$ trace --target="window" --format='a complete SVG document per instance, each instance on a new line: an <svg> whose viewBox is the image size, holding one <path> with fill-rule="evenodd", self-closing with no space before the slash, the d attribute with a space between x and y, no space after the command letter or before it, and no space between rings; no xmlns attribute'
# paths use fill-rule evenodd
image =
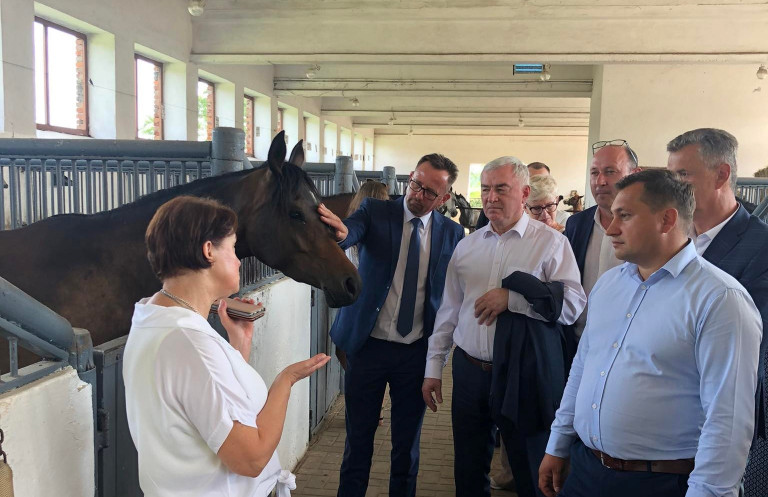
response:
<svg viewBox="0 0 768 497"><path fill-rule="evenodd" d="M87 105L86 36L40 18L35 18L34 28L36 121L38 129L88 136Z"/></svg>
<svg viewBox="0 0 768 497"><path fill-rule="evenodd" d="M254 157L254 98L247 95L244 98L244 121L243 119L245 136L245 152L247 156Z"/></svg>
<svg viewBox="0 0 768 497"><path fill-rule="evenodd" d="M215 85L207 80L199 79L198 82L198 141L212 141L212 133L215 126Z"/></svg>
<svg viewBox="0 0 768 497"><path fill-rule="evenodd" d="M469 202L471 207L482 207L481 196L481 174L484 164L475 163L477 164L470 164L469 174L468 197Z"/></svg>
<svg viewBox="0 0 768 497"><path fill-rule="evenodd" d="M135 83L136 105L136 137L142 139L159 140L163 139L163 81L162 77L163 69L163 64L139 55L135 55Z"/></svg>

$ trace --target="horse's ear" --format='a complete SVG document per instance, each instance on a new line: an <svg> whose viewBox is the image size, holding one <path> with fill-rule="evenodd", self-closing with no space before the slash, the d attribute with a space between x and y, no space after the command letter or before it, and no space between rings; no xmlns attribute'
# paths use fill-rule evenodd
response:
<svg viewBox="0 0 768 497"><path fill-rule="evenodd" d="M305 161L305 157L303 144L303 140L299 140L299 141L292 150L290 157L288 162L297 166L302 167Z"/></svg>
<svg viewBox="0 0 768 497"><path fill-rule="evenodd" d="M286 156L285 133L284 131L280 131L273 139L268 154L268 158L267 162L270 169L275 173L280 174Z"/></svg>

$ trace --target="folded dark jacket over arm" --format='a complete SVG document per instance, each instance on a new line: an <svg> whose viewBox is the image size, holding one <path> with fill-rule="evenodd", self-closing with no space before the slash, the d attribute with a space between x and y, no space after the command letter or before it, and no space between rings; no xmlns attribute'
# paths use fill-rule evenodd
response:
<svg viewBox="0 0 768 497"><path fill-rule="evenodd" d="M562 326L556 322L562 311L564 288L562 282L544 282L527 273L516 271L502 281L502 287L521 294L529 303L534 311L543 317L546 321L531 318L521 314L506 311L498 317L494 341L491 395L491 412L497 424L514 428L525 434L531 434L549 429L561 399L567 378L565 342Z"/></svg>

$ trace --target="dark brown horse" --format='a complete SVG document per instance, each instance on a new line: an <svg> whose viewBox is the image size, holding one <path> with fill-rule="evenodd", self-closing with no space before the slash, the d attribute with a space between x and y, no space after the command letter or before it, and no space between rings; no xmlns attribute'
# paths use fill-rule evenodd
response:
<svg viewBox="0 0 768 497"><path fill-rule="evenodd" d="M256 256L263 262L293 278L324 290L329 306L349 305L356 300L361 287L361 281L355 269L335 242L329 229L320 219L316 210L320 197L311 180L300 167L305 162L301 141L294 149L289 162L285 162L286 148L282 132L272 142L267 162L259 168L204 179L152 194L114 210L92 215L58 215L19 229L0 233L0 275L69 320L73 326L89 329L94 344L100 344L128 333L134 302L155 292L161 287L147 260L144 235L148 223L159 206L179 194L214 198L233 208L238 215L237 250L238 257Z"/></svg>

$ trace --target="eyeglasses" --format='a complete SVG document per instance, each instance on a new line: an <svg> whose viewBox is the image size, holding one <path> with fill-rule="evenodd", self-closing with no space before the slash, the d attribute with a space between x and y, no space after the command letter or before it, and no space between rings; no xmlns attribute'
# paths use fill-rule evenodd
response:
<svg viewBox="0 0 768 497"><path fill-rule="evenodd" d="M631 148L626 140L622 139L614 139L616 140L605 141L601 141L595 142L592 146L593 155L599 150L607 146L621 146L625 148L630 156L634 163L634 164L638 164L638 159L636 154L632 148Z"/></svg>
<svg viewBox="0 0 768 497"><path fill-rule="evenodd" d="M534 216L539 216L545 208L548 213L554 213L557 209L559 201L555 202L541 206L532 206L526 203L525 205Z"/></svg>
<svg viewBox="0 0 768 497"><path fill-rule="evenodd" d="M419 192L423 192L424 197L429 200L435 200L439 195L438 193L430 189L425 187L415 180L411 179L409 182L409 186L413 191L417 193Z"/></svg>

